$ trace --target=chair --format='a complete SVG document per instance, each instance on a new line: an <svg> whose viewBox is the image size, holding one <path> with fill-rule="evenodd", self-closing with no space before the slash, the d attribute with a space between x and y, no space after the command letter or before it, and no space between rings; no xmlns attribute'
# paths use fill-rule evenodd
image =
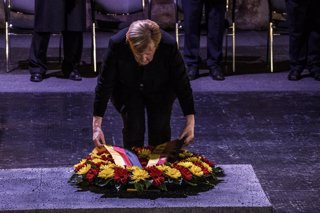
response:
<svg viewBox="0 0 320 213"><path fill-rule="evenodd" d="M97 23L98 19L97 18L97 14L111 16L119 16L119 15L123 16L135 14L140 12L144 12L145 7L145 3L144 0L91 0L92 14L92 50L93 60L94 72L98 71L97 70L96 43L96 35Z"/></svg>
<svg viewBox="0 0 320 213"><path fill-rule="evenodd" d="M268 30L267 51L267 61L270 67L270 71L273 72L274 70L274 36L277 35L288 35L288 31L286 15L286 4L284 0L268 0L269 8L269 25Z"/></svg>
<svg viewBox="0 0 320 213"><path fill-rule="evenodd" d="M10 36L14 35L23 34L32 34L33 32L34 23L33 18L34 20L34 14L35 0L3 0L4 9L5 15L5 54L6 72L11 72L10 68L11 60L10 54L11 46L10 48L11 40ZM60 36L59 60L61 63L61 43L62 41Z"/></svg>
<svg viewBox="0 0 320 213"><path fill-rule="evenodd" d="M4 9L5 15L5 54L6 72L10 72L10 36L15 34L22 33L31 33L33 28L33 21L29 20L33 20L34 10L34 0L25 1L17 0L3 0ZM24 16L25 18L24 20L17 18L18 16L18 12L20 16Z"/></svg>
<svg viewBox="0 0 320 213"><path fill-rule="evenodd" d="M176 15L175 31L175 35L178 46L179 48L179 29L183 28L182 27L182 22L179 18L179 14L183 13L182 0L174 0L175 9L176 13L175 15Z"/></svg>
<svg viewBox="0 0 320 213"><path fill-rule="evenodd" d="M235 72L236 68L236 48L236 37L235 28L236 30L235 18L236 0L231 0L226 0L226 18L225 16L226 24L226 28L227 30L225 40L225 61L227 61L228 51L228 36L231 36L232 40L232 71ZM228 15L230 10L229 5L230 7L230 1L231 1L232 6L231 11L231 25L230 22L227 17Z"/></svg>

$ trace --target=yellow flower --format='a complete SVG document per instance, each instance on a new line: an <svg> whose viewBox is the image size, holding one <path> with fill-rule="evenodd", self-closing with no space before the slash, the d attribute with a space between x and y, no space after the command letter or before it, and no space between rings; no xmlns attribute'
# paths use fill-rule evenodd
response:
<svg viewBox="0 0 320 213"><path fill-rule="evenodd" d="M91 153L91 158L94 159L98 159L102 157L100 156L95 153Z"/></svg>
<svg viewBox="0 0 320 213"><path fill-rule="evenodd" d="M106 162L101 159L97 158L96 158L91 161L95 164L101 163L105 163Z"/></svg>
<svg viewBox="0 0 320 213"><path fill-rule="evenodd" d="M137 169L141 169L139 167L135 166L130 166L132 167L127 167L127 170L130 172L132 172L136 170Z"/></svg>
<svg viewBox="0 0 320 213"><path fill-rule="evenodd" d="M113 178L114 174L114 169L110 167L106 167L106 168L100 171L98 175L98 177L105 179Z"/></svg>
<svg viewBox="0 0 320 213"><path fill-rule="evenodd" d="M143 150L142 148L138 155L141 157L142 157L146 158L150 156L151 152L149 149L147 149L143 148Z"/></svg>
<svg viewBox="0 0 320 213"><path fill-rule="evenodd" d="M191 162L179 162L178 165L182 166L189 169L190 172L194 175L198 176L202 176L203 174L203 172L201 168L195 165Z"/></svg>
<svg viewBox="0 0 320 213"><path fill-rule="evenodd" d="M199 176L203 176L203 172L201 168L197 166L193 165L191 168L189 168L190 171L193 175L201 177Z"/></svg>
<svg viewBox="0 0 320 213"><path fill-rule="evenodd" d="M167 166L163 164L161 165L156 166L156 168L163 172L169 168L172 168L168 166Z"/></svg>
<svg viewBox="0 0 320 213"><path fill-rule="evenodd" d="M184 152L179 153L179 157L182 158L188 157L192 157L194 155L192 153L186 150L182 151Z"/></svg>
<svg viewBox="0 0 320 213"><path fill-rule="evenodd" d="M139 168L140 169L135 169L132 173L131 179L132 179L134 183L138 183L139 181L144 180L150 177L147 171L144 170Z"/></svg>
<svg viewBox="0 0 320 213"><path fill-rule="evenodd" d="M87 173L91 168L91 164L86 164L85 166L80 169L77 173L77 174L82 175Z"/></svg>
<svg viewBox="0 0 320 213"><path fill-rule="evenodd" d="M182 166L189 169L190 168L194 165L193 164L192 162L179 162L178 165Z"/></svg>
<svg viewBox="0 0 320 213"><path fill-rule="evenodd" d="M187 160L185 161L196 162L201 162L201 160L197 157L190 157L184 160Z"/></svg>
<svg viewBox="0 0 320 213"><path fill-rule="evenodd" d="M164 173L168 176L173 179L177 179L181 177L181 175L180 171L174 168L172 168L168 167L165 171Z"/></svg>
<svg viewBox="0 0 320 213"><path fill-rule="evenodd" d="M78 164L74 165L74 169L78 168L77 167L86 163L86 159L82 159Z"/></svg>
<svg viewBox="0 0 320 213"><path fill-rule="evenodd" d="M207 169L211 174L212 172L212 167L207 164L208 163L202 162L201 163L206 169L207 167Z"/></svg>
<svg viewBox="0 0 320 213"><path fill-rule="evenodd" d="M112 163L110 163L106 165L102 165L100 168L101 170L110 169L114 169L112 168L116 167L116 165Z"/></svg>

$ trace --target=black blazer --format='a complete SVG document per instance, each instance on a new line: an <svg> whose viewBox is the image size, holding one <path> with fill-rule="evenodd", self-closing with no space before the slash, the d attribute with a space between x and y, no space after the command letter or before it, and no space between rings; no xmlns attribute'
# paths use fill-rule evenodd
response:
<svg viewBox="0 0 320 213"><path fill-rule="evenodd" d="M164 106L168 104L172 104L176 96L180 103L184 115L194 114L194 104L192 90L186 72L184 63L181 55L177 47L176 41L166 32L161 31L162 37L153 59L150 63L144 66L139 66L135 59L129 46L126 41L126 33L129 28L125 28L110 38L109 45L107 52L104 58L97 84L94 105L94 115L103 117L110 97L112 96L116 108L120 111L125 107L133 104L136 99L142 97L146 100Z"/></svg>
<svg viewBox="0 0 320 213"><path fill-rule="evenodd" d="M86 30L86 0L35 0L35 9L34 30L37 32L52 32L73 31L77 31L77 32Z"/></svg>

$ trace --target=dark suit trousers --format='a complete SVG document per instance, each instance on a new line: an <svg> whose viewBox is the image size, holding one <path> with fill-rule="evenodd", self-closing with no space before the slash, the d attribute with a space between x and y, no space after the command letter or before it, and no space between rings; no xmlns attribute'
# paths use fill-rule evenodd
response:
<svg viewBox="0 0 320 213"><path fill-rule="evenodd" d="M319 0L287 0L287 9L289 25L289 46L290 66L291 70L296 70L300 72L305 68L307 68L312 72L320 72L320 18L319 14L320 2Z"/></svg>
<svg viewBox="0 0 320 213"><path fill-rule="evenodd" d="M137 99L123 110L121 113L124 125L123 132L123 143L125 148L130 149L134 146L144 146L145 124L145 114L147 115L148 137L148 145L155 146L168 141L171 139L170 117L171 117L172 103L164 103L160 105L155 103L151 103L142 98Z"/></svg>
<svg viewBox="0 0 320 213"><path fill-rule="evenodd" d="M207 21L207 63L208 67L219 65L221 61L222 57L222 51L223 37L225 29L225 0L182 0L182 4L184 13L184 28L185 34L184 47L184 51L183 51L185 63L189 66L198 66L200 61L200 40L201 22L203 7L205 4L205 10Z"/></svg>
<svg viewBox="0 0 320 213"><path fill-rule="evenodd" d="M65 74L69 74L73 69L77 69L81 59L83 44L83 36L82 32L74 32L66 31L62 32L63 38L63 43L64 57L62 65L62 70ZM40 73L41 74L45 74L47 67L47 51L51 33L49 32L33 32L32 42L29 55L29 68L30 74Z"/></svg>

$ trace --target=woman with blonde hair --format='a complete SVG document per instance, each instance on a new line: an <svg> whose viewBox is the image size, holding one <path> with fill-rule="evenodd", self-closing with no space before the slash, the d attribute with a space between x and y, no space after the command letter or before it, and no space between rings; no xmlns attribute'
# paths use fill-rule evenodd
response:
<svg viewBox="0 0 320 213"><path fill-rule="evenodd" d="M187 144L193 141L194 137L194 104L192 90L186 72L184 63L175 41L170 35L160 29L157 23L150 20L139 20L131 24L130 27L122 30L110 38L109 45L103 63L96 88L94 104L93 121L93 141L96 146L102 146L106 141L101 126L109 99L111 99L115 107L121 115L123 120L123 144L125 148L131 148L134 146L144 146L145 124L147 122L148 138L148 144L154 146L170 140L171 136L170 120L173 102L177 96L186 120L185 125L179 137L184 140ZM145 113L147 116L147 121L145 119Z"/></svg>

